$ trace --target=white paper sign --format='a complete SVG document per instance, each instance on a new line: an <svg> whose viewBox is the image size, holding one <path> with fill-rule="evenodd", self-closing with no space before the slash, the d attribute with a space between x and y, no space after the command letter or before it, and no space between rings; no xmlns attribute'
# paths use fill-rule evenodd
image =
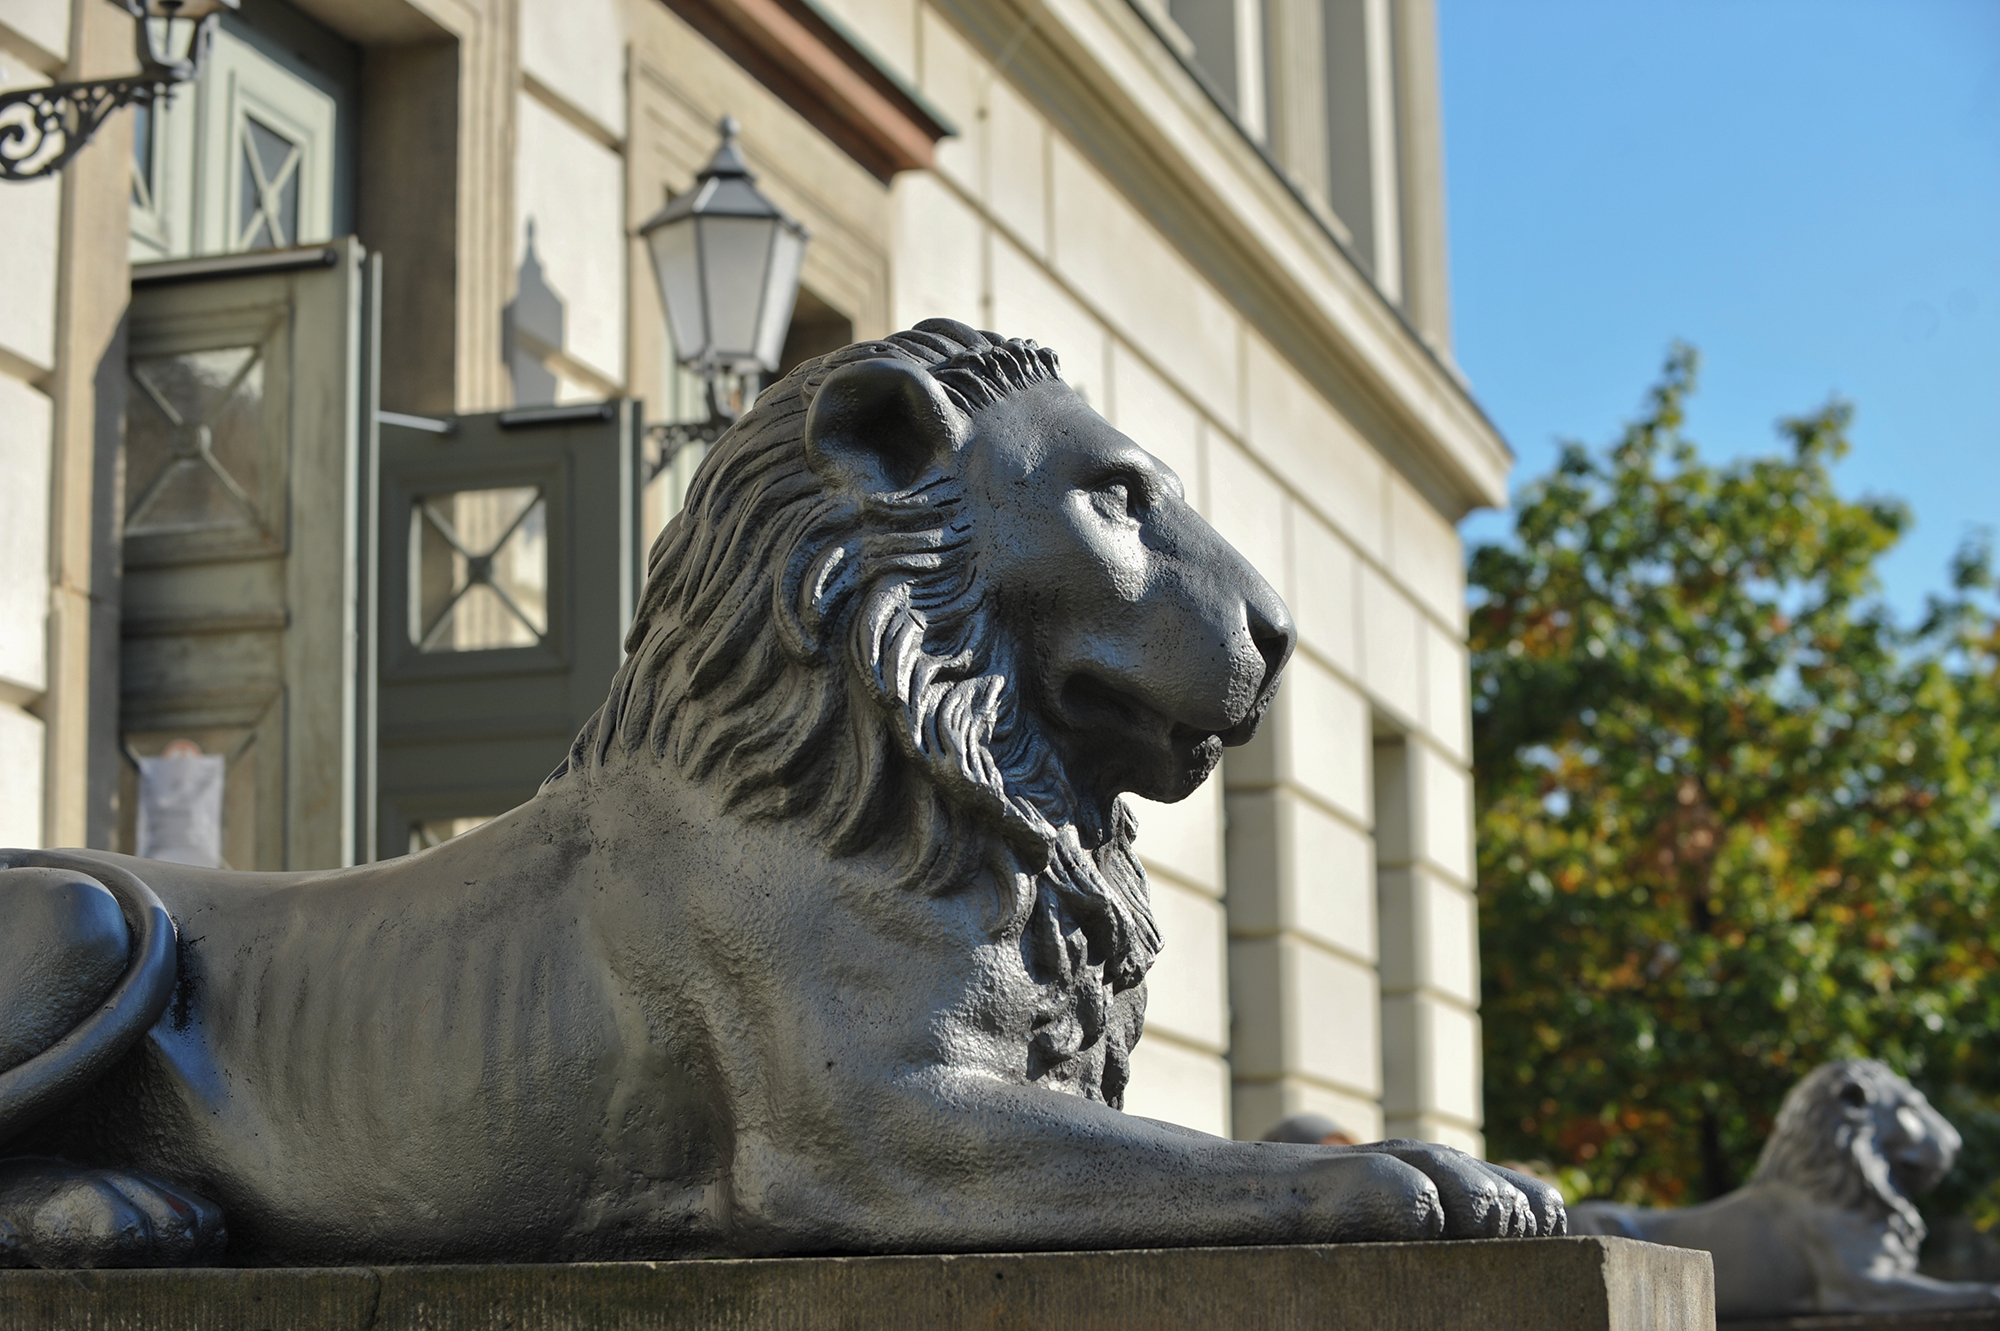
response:
<svg viewBox="0 0 2000 1331"><path fill-rule="evenodd" d="M139 758L139 798L136 853L141 857L207 867L221 867L222 807L225 767L224 756L202 754L191 744L176 741L162 756Z"/></svg>

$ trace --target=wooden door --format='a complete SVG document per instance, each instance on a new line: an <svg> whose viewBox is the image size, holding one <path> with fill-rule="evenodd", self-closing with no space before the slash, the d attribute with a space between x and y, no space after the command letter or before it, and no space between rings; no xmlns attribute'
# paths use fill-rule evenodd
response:
<svg viewBox="0 0 2000 1331"><path fill-rule="evenodd" d="M239 869L309 869L351 864L366 847L356 810L366 795L367 642L373 619L372 583L362 558L371 546L368 466L371 447L370 270L352 238L309 249L135 267L128 372L120 725L128 758L155 755L179 739L226 758L222 823L223 862ZM136 850L137 761L125 771L121 794L121 849Z"/></svg>

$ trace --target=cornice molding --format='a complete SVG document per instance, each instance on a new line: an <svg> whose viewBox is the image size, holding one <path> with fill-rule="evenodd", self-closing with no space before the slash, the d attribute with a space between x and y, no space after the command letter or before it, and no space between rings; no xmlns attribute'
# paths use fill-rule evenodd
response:
<svg viewBox="0 0 2000 1331"><path fill-rule="evenodd" d="M884 183L901 170L931 168L936 141L956 131L923 98L885 68L837 22L809 0L664 0L665 4Z"/></svg>
<svg viewBox="0 0 2000 1331"><path fill-rule="evenodd" d="M934 0L1016 82L1212 283L1441 511L1454 520L1475 507L1504 505L1512 453L1460 378L1383 295L1328 224L1128 0Z"/></svg>

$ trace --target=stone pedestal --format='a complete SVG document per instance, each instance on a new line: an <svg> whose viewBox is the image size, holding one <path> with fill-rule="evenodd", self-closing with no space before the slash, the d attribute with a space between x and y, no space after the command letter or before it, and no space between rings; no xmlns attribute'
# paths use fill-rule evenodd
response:
<svg viewBox="0 0 2000 1331"><path fill-rule="evenodd" d="M1612 1238L1033 1254L503 1266L402 1266L302 1269L82 1272L0 1271L0 1331L85 1327L101 1331L715 1331L854 1329L1096 1331L1290 1331L1294 1328L1337 1328L1341 1331L1711 1331L1715 1327L1709 1254Z"/></svg>
<svg viewBox="0 0 2000 1331"><path fill-rule="evenodd" d="M1723 1321L1720 1331L2000 1331L2000 1309L1986 1310L1824 1315L1777 1319Z"/></svg>

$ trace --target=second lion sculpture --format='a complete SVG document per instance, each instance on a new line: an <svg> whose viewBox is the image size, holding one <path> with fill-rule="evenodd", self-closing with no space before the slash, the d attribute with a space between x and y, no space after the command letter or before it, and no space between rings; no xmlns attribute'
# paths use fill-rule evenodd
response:
<svg viewBox="0 0 2000 1331"><path fill-rule="evenodd" d="M2000 1285L1936 1280L1917 1274L1918 1252L1927 1229L1910 1198L1935 1187L1948 1173L1961 1144L1959 1134L1919 1091L1879 1061L1858 1059L1825 1064L1800 1081L1786 1097L1752 1178L1743 1188L1703 1205L1658 1210L1584 1201L1571 1212L1576 1231L1708 1250L1713 1255L1717 1314L1726 1319L1851 1312L1881 1312L2000 1307Z"/></svg>
<svg viewBox="0 0 2000 1331"><path fill-rule="evenodd" d="M0 1021L22 1050L0 1078L0 1250L41 1265L418 1260L533 1260L1339 1241L1561 1233L1565 1216L1554 1190L1443 1147L1400 1141L1346 1149L1231 1142L1118 1112L1158 939L1121 792L1180 800L1259 725L1295 639L1285 607L1266 582L1187 505L1179 479L1064 385L1051 351L941 320L811 361L769 389L703 460L686 505L654 546L644 599L607 701L533 800L454 841L402 860L321 873L228 873L84 852L5 852L1 864Z"/></svg>

